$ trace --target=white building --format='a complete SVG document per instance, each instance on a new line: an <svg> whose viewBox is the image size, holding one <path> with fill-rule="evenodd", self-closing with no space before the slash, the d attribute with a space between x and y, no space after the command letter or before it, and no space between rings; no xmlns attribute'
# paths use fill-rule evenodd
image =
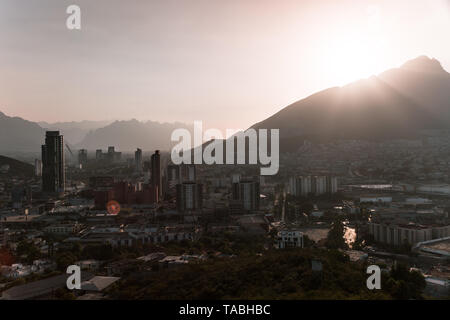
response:
<svg viewBox="0 0 450 320"><path fill-rule="evenodd" d="M312 182L312 192L316 195L321 195L326 193L327 191L327 180L325 176L314 176Z"/></svg>
<svg viewBox="0 0 450 320"><path fill-rule="evenodd" d="M301 231L289 230L283 230L278 232L277 237L275 243L275 247L280 249L292 247L298 247L303 248L303 234Z"/></svg>
<svg viewBox="0 0 450 320"><path fill-rule="evenodd" d="M369 233L374 236L375 241L397 246L406 242L412 245L421 242L435 239L450 236L450 226L433 227L429 226L424 226L412 224L404 225L392 225L373 223L369 223Z"/></svg>
<svg viewBox="0 0 450 320"><path fill-rule="evenodd" d="M289 192L293 195L297 197L307 197L311 192L315 195L332 194L336 193L338 189L338 184L337 177L333 176L313 176L315 177L307 176L301 176L297 177L291 177L289 181Z"/></svg>

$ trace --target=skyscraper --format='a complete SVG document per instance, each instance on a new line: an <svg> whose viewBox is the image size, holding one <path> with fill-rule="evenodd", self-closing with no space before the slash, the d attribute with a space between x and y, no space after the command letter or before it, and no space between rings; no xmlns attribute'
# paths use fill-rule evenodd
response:
<svg viewBox="0 0 450 320"><path fill-rule="evenodd" d="M41 177L42 175L42 161L38 159L35 159L35 167L34 165L35 175L37 177Z"/></svg>
<svg viewBox="0 0 450 320"><path fill-rule="evenodd" d="M338 188L338 184L337 177L333 176L327 176L326 179L326 190L328 194L334 194L336 193Z"/></svg>
<svg viewBox="0 0 450 320"><path fill-rule="evenodd" d="M161 170L161 166L160 151L156 150L154 154L151 157L151 185L158 188L158 194L161 198L162 196L162 189Z"/></svg>
<svg viewBox="0 0 450 320"><path fill-rule="evenodd" d="M307 197L312 191L312 180L310 176L300 176L298 177L291 177L289 182L289 186L290 192L293 195L297 197Z"/></svg>
<svg viewBox="0 0 450 320"><path fill-rule="evenodd" d="M45 145L42 145L42 190L48 193L65 192L65 176L64 153L64 140L62 135L60 135L59 131L46 131Z"/></svg>
<svg viewBox="0 0 450 320"><path fill-rule="evenodd" d="M136 172L142 172L143 168L142 154L142 150L138 148L135 152L135 166Z"/></svg>
<svg viewBox="0 0 450 320"><path fill-rule="evenodd" d="M78 164L82 167L83 167L87 164L88 158L88 154L86 149L80 149L78 152Z"/></svg>
<svg viewBox="0 0 450 320"><path fill-rule="evenodd" d="M181 184L177 184L176 188L177 192L176 200L177 208L178 212L182 212L201 209L202 205L202 185L197 183L191 182L186 182Z"/></svg>
<svg viewBox="0 0 450 320"><path fill-rule="evenodd" d="M260 187L259 183L251 180L242 180L238 182L232 184L232 200L240 201L243 209L247 211L252 211L259 210L260 191Z"/></svg>
<svg viewBox="0 0 450 320"><path fill-rule="evenodd" d="M102 160L103 158L103 154L102 149L97 149L96 152L96 160Z"/></svg>

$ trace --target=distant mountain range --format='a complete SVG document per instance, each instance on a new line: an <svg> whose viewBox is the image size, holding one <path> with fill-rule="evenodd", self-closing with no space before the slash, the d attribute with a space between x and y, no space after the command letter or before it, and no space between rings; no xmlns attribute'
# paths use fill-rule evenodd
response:
<svg viewBox="0 0 450 320"><path fill-rule="evenodd" d="M19 152L38 151L45 135L45 130L36 123L32 122L16 117L10 117L1 112L0 113L0 152Z"/></svg>
<svg viewBox="0 0 450 320"><path fill-rule="evenodd" d="M55 123L39 122L38 124L43 128L49 130L60 131L64 135L65 139L72 145L80 143L90 131L98 129L109 125L113 121L91 121L83 120L85 121L73 122L59 122Z"/></svg>
<svg viewBox="0 0 450 320"><path fill-rule="evenodd" d="M173 130L180 128L185 128L192 132L192 125L180 123L161 123L152 121L142 122L134 120L128 121L116 121L105 127L90 132L76 147L90 150L101 149L105 149L109 146L116 146L121 151L132 151L138 148L145 150L170 150L173 145L170 140Z"/></svg>
<svg viewBox="0 0 450 320"><path fill-rule="evenodd" d="M287 149L295 149L305 139L323 141L329 141L335 139L357 139L378 140L416 137L421 130L428 129L445 129L450 127L450 74L444 70L438 61L424 56L419 57L407 62L399 68L391 69L379 75L354 82L342 87L336 87L324 90L292 104L265 120L256 124L252 128L280 129L280 144Z"/></svg>
<svg viewBox="0 0 450 320"><path fill-rule="evenodd" d="M25 120L21 118L8 116L0 112L0 153L11 155L15 153L28 152L40 152L40 147L44 143L46 130L56 130L61 131L65 138L65 142L75 149L79 149L84 148L90 150L102 149L106 150L107 146L114 146L121 151L132 151L138 148L149 151L158 149L165 150L170 150L173 144L170 141L172 131L177 128L186 128L192 132L192 125L188 125L181 123L161 123L152 121L142 122L135 120L110 122L106 121L91 121L71 122L49 123L43 122L37 123Z"/></svg>
<svg viewBox="0 0 450 320"><path fill-rule="evenodd" d="M252 128L280 129L281 147L285 150L294 150L305 140L329 141L335 139L359 139L378 140L404 138L409 139L417 137L422 129L447 129L450 125L450 74L443 69L439 61L421 55L398 68L391 69L376 76L354 82L344 86L331 88L321 91L288 106L267 119L252 126ZM132 151L138 147L144 150L167 150L171 149L170 135L175 128L186 128L191 130L193 126L180 123L141 122L136 120L108 122L104 121L91 121L56 123L51 124L43 122L39 124L15 117L10 117L0 112L0 152L39 152L40 146L44 141L45 129L60 130L65 136L66 142L71 146L90 150L105 149L109 146L115 146L122 151Z"/></svg>

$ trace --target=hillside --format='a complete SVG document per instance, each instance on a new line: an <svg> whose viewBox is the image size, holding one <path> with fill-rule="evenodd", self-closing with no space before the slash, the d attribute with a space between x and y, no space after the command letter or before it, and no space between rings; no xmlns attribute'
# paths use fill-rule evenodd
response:
<svg viewBox="0 0 450 320"><path fill-rule="evenodd" d="M32 177L34 174L34 166L11 158L3 156L0 155L0 168L7 165L9 168L6 174L6 175L11 176L19 176ZM5 173L0 173L0 175L5 175Z"/></svg>
<svg viewBox="0 0 450 320"><path fill-rule="evenodd" d="M345 139L359 139L378 140L402 138L414 138L424 129L438 129L447 128L450 124L450 74L445 71L437 60L427 58L422 56L408 62L399 68L389 70L379 75L357 81L342 87L336 87L324 90L292 104L265 120L254 125L253 128L280 128L281 143L291 140L301 144L302 139L322 140Z"/></svg>
<svg viewBox="0 0 450 320"><path fill-rule="evenodd" d="M266 252L261 256L250 255L242 257L228 258L199 263L192 263L172 269L168 269L157 272L132 272L129 276L122 279L120 283L111 293L112 299L175 300L204 300L237 299L245 300L262 299L266 300L339 299L399 299L420 298L420 292L424 286L424 281L420 274L410 273L404 266L399 266L399 270L387 277L382 278L382 290L369 291L366 286L367 275L364 266L350 261L347 256L337 251L333 251L317 249L290 249ZM322 271L312 271L312 260L321 261L323 267Z"/></svg>
<svg viewBox="0 0 450 320"><path fill-rule="evenodd" d="M45 130L35 123L18 117L10 117L1 112L0 113L0 152L9 152L7 153L16 152L39 152L41 146L45 138Z"/></svg>

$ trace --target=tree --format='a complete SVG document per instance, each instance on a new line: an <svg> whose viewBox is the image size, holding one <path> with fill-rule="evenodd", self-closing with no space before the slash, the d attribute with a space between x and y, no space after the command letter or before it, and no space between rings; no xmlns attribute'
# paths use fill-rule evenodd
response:
<svg viewBox="0 0 450 320"><path fill-rule="evenodd" d="M59 253L56 258L56 262L58 270L64 271L66 270L68 266L73 264L78 260L76 256L70 252L62 252L64 253Z"/></svg>
<svg viewBox="0 0 450 320"><path fill-rule="evenodd" d="M11 254L7 248L1 248L0 251L0 265L7 265L9 266L13 264L14 262L14 258Z"/></svg>
<svg viewBox="0 0 450 320"><path fill-rule="evenodd" d="M407 266L401 263L397 263L397 264L393 266L389 275L389 278L386 282L386 286L387 290L393 298L402 300L413 299L422 299L421 294L426 285L425 279L419 272L415 271L409 271Z"/></svg>
<svg viewBox="0 0 450 320"><path fill-rule="evenodd" d="M25 256L25 260L27 263L31 263L35 260L39 258L41 254L39 250L35 245L33 242L29 242L24 240L19 243L17 247L17 254L20 256Z"/></svg>
<svg viewBox="0 0 450 320"><path fill-rule="evenodd" d="M342 220L338 218L336 218L333 222L330 230L327 236L326 242L326 246L331 249L347 249L348 247L345 241L344 234L345 236L345 229Z"/></svg>

